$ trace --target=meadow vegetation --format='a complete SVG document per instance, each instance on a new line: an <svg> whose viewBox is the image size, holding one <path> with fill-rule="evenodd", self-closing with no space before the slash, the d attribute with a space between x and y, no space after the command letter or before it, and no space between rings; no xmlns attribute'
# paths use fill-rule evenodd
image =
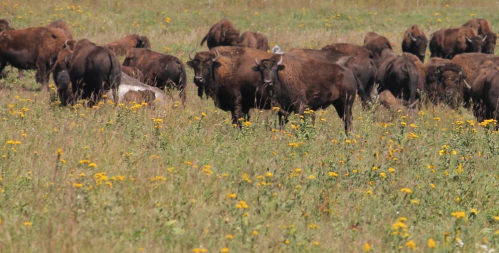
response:
<svg viewBox="0 0 499 253"><path fill-rule="evenodd" d="M252 110L252 118L239 129L232 126L229 114L216 108L211 100L197 98L192 78L193 74L189 69L188 101L184 109L175 95L165 108L156 108L141 104L115 104L105 100L92 109L77 105L65 108L57 105L54 87L50 92L40 91L30 70L23 79L17 79L17 71L11 71L0 90L0 252L382 252L479 252L483 247L499 249L499 216L498 193L499 135L490 121L478 123L468 109L453 110L445 106L424 106L418 114L408 115L404 112L391 112L376 104L366 111L356 100L352 133L347 137L333 107L318 112L315 126L310 124L309 115L291 117L283 132L279 130L276 112ZM277 43L286 51L292 47L317 48L335 42L362 43L365 32L376 31L390 39L399 53L403 31L412 24L419 24L427 34L442 28L462 25L472 17L488 18L495 30L499 28L498 4L488 1L418 1L379 0L327 1L270 1L212 0L209 7L207 1L40 1L5 1L0 7L1 18L12 18L16 29L47 24L52 20L63 19L69 23L75 38L87 38L101 45L131 33L148 35L154 50L178 56L185 62L190 49L198 46L209 27L223 17L230 18L241 31L251 30L265 33L272 47Z"/></svg>

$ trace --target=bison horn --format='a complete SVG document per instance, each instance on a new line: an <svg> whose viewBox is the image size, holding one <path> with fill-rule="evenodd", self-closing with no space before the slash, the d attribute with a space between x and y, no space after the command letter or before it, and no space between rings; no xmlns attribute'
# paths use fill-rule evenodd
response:
<svg viewBox="0 0 499 253"><path fill-rule="evenodd" d="M487 35L482 39L482 40L484 43L487 37Z"/></svg>
<svg viewBox="0 0 499 253"><path fill-rule="evenodd" d="M217 56L211 61L215 62L220 58L220 54L219 54L218 50L214 49L214 50L217 54Z"/></svg>
<svg viewBox="0 0 499 253"><path fill-rule="evenodd" d="M464 78L463 80L467 88L471 90L472 88L466 81Z"/></svg>
<svg viewBox="0 0 499 253"><path fill-rule="evenodd" d="M429 40L431 40L433 38L434 34L432 33L430 36Z"/></svg>
<svg viewBox="0 0 499 253"><path fill-rule="evenodd" d="M277 65L281 65L283 61L283 58L282 55L278 63L277 64Z"/></svg>
<svg viewBox="0 0 499 253"><path fill-rule="evenodd" d="M192 49L189 53L189 59L192 60L193 60L192 55L191 57L192 52L193 52L197 49L196 48Z"/></svg>
<svg viewBox="0 0 499 253"><path fill-rule="evenodd" d="M416 41L416 38L413 37L412 33L409 33L410 38L414 41Z"/></svg>
<svg viewBox="0 0 499 253"><path fill-rule="evenodd" d="M468 41L471 42L472 42L470 38L467 36L465 36Z"/></svg>
<svg viewBox="0 0 499 253"><path fill-rule="evenodd" d="M257 57L255 57L255 62L258 67L260 64L260 62L259 62Z"/></svg>

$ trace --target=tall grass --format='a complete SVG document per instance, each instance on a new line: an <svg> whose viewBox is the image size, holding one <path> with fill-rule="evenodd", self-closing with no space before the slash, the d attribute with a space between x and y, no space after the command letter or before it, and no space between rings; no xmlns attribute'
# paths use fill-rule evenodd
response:
<svg viewBox="0 0 499 253"><path fill-rule="evenodd" d="M143 105L113 105L106 100L93 109L80 106L62 108L50 102L55 93L37 92L32 71L20 81L13 72L2 83L0 93L0 221L0 252L358 252L366 250L377 252L435 251L440 252L478 252L480 245L499 249L499 212L497 194L498 135L486 124L479 125L468 109L452 110L444 106L426 107L417 115L407 115L403 112L390 112L378 105L364 112L359 103L355 103L353 133L348 138L343 134L341 122L332 108L317 112L317 125L310 125L307 113L304 121L294 116L283 132L278 131L276 113L268 111L253 110L251 121L242 129L232 128L229 114L214 107L212 101L198 98L193 84L188 85L188 104L184 109L176 100L164 108L153 108ZM148 1L108 1L7 2L2 7L3 17L12 17L16 29L43 24L61 18L70 22L76 38L88 38L102 45L130 33L149 35L154 50L175 55L187 60L187 50L197 46L211 25L223 17L229 17L240 30L260 31L267 35L272 44L279 44L285 49L296 47L318 48L336 41L361 43L366 31L379 31L399 46L402 31L414 23L421 24L427 32L464 23L473 15L488 18L497 30L496 5L485 0L472 4L466 1L421 1L418 8L415 1L253 1L228 0L224 1L186 1Z"/></svg>

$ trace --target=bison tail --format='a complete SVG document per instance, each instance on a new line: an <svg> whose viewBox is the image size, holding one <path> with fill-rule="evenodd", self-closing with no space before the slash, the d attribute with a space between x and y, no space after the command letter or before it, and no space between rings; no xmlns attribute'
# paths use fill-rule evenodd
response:
<svg viewBox="0 0 499 253"><path fill-rule="evenodd" d="M357 85L357 92L361 99L364 103L370 103L371 101L371 100L370 96L366 94L364 87L364 86L361 82L359 78L354 74L353 75L356 81Z"/></svg>
<svg viewBox="0 0 499 253"><path fill-rule="evenodd" d="M208 35L210 34L206 34L206 35L203 39L200 44L201 47L208 38Z"/></svg>

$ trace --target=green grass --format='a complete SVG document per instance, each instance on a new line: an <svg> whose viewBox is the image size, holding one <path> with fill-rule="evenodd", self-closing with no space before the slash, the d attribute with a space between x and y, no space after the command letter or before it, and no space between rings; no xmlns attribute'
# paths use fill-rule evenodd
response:
<svg viewBox="0 0 499 253"><path fill-rule="evenodd" d="M343 134L343 126L333 107L317 112L316 127L294 115L283 133L279 131L275 112L252 110L252 120L242 129L232 128L229 114L214 107L212 100L198 99L193 83L189 83L187 107L172 102L165 108L126 105L117 107L105 101L97 108L72 107L62 108L51 102L55 92L37 91L32 70L20 81L12 70L0 91L0 178L0 252L221 252L225 247L232 252L362 252L368 243L372 252L409 252L413 242L418 252L477 252L480 244L499 250L499 221L497 165L499 161L498 133L479 125L469 110L464 108L454 111L444 106L426 107L417 115L408 116L403 112L390 112L378 105L365 112L358 101L355 105L353 133L348 137ZM292 47L319 47L338 41L361 43L365 32L373 30L386 35L400 48L401 33L413 23L422 24L425 31L460 25L474 15L489 18L495 30L499 21L492 4L482 1L473 5L458 1L423 3L416 9L414 1L312 1L213 1L209 9L207 1L136 2L100 1L54 3L40 3L33 1L7 2L3 17L13 17L16 28L33 26L61 17L70 22L76 38L88 38L101 44L134 32L148 35L155 50L175 55L186 61L189 48L196 47L211 25L223 17L229 17L239 29L260 31L267 35L271 44L279 44L286 50ZM67 7L80 4L83 13L68 11ZM428 239L436 241L436 249L429 248ZM455 240L465 243L461 248Z"/></svg>

